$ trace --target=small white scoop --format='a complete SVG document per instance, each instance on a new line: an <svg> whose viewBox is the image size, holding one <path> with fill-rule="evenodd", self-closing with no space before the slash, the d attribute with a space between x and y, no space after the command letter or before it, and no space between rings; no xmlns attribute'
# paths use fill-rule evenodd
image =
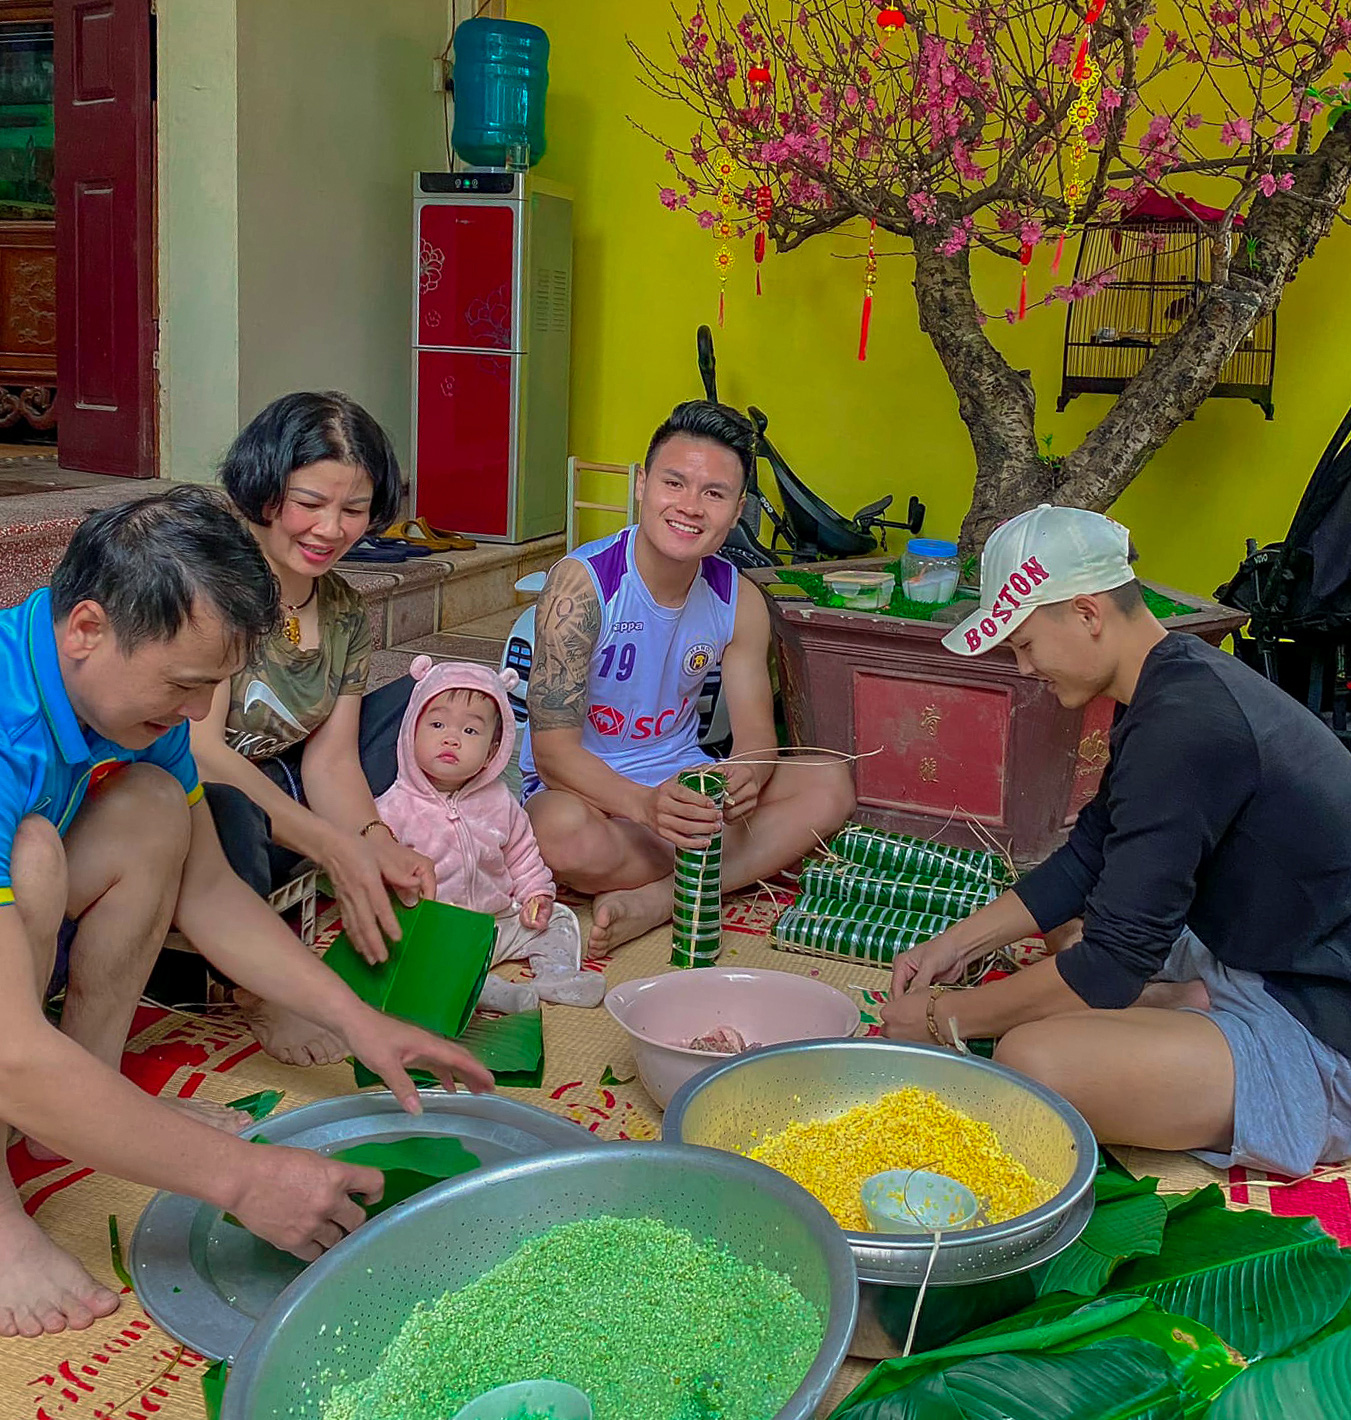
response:
<svg viewBox="0 0 1351 1420"><path fill-rule="evenodd" d="M920 1170L898 1169L874 1174L865 1180L861 1189L861 1200L872 1230L884 1233L928 1233L953 1231L964 1227L975 1218L979 1205L973 1191L948 1176Z"/></svg>
<svg viewBox="0 0 1351 1420"><path fill-rule="evenodd" d="M478 1397L456 1414L451 1420L517 1420L521 1415L546 1417L550 1420L593 1420L593 1408L586 1394L573 1386L552 1380L543 1379L518 1382L498 1387Z"/></svg>

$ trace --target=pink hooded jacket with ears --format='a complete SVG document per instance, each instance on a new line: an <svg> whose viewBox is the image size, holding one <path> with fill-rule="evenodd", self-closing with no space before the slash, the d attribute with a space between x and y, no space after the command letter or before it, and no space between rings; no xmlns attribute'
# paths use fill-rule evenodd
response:
<svg viewBox="0 0 1351 1420"><path fill-rule="evenodd" d="M510 760L517 730L507 693L520 679L513 670L499 675L485 666L468 663L437 663L427 656L418 656L410 668L415 684L400 730L397 749L399 775L390 789L375 801L381 817L401 842L426 855L435 865L438 901L498 916L536 896L555 896L555 884L541 857L527 815L499 777ZM415 762L414 735L421 712L434 696L455 688L479 691L496 701L501 724L500 742L480 773L451 795L437 789Z"/></svg>

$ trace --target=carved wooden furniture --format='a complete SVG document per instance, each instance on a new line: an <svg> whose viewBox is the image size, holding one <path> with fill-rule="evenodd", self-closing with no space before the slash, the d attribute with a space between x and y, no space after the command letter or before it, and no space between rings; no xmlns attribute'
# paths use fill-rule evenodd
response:
<svg viewBox="0 0 1351 1420"><path fill-rule="evenodd" d="M55 426L57 371L55 212L53 188L53 5L0 0L0 430L25 422L40 431Z"/></svg>
<svg viewBox="0 0 1351 1420"><path fill-rule="evenodd" d="M1107 758L1113 703L1102 698L1079 710L1064 709L1045 682L1019 674L1013 653L1004 646L972 659L952 655L939 644L950 626L777 599L767 593L778 654L780 682L791 743L860 755L854 766L859 822L957 845L1006 847L1020 866L1038 861L1056 846L1096 788ZM1246 615L1170 589L1157 589L1196 611L1169 619L1168 629L1194 633L1217 645ZM761 584L777 579L777 568L747 574Z"/></svg>

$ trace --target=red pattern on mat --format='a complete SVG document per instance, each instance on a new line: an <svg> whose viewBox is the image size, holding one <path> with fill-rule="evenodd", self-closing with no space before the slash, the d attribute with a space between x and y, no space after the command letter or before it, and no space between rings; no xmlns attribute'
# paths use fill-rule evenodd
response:
<svg viewBox="0 0 1351 1420"><path fill-rule="evenodd" d="M1314 1217L1342 1246L1351 1246L1351 1183L1344 1179L1323 1181L1311 1180L1289 1183L1280 1175L1232 1166L1229 1170L1230 1200L1237 1205L1264 1206L1274 1215L1289 1217ZM1262 1181L1281 1182L1288 1186L1268 1188L1261 1187Z"/></svg>

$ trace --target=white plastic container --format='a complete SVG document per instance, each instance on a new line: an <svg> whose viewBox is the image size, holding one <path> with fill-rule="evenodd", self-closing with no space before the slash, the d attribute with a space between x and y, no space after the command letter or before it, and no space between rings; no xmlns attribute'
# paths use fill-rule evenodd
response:
<svg viewBox="0 0 1351 1420"><path fill-rule="evenodd" d="M903 556L902 588L905 595L912 600L927 603L947 603L955 597L960 574L957 544L943 540L911 538Z"/></svg>
<svg viewBox="0 0 1351 1420"><path fill-rule="evenodd" d="M888 606L895 588L895 576L891 573L847 569L823 574L828 590L845 601L850 610L880 610Z"/></svg>

